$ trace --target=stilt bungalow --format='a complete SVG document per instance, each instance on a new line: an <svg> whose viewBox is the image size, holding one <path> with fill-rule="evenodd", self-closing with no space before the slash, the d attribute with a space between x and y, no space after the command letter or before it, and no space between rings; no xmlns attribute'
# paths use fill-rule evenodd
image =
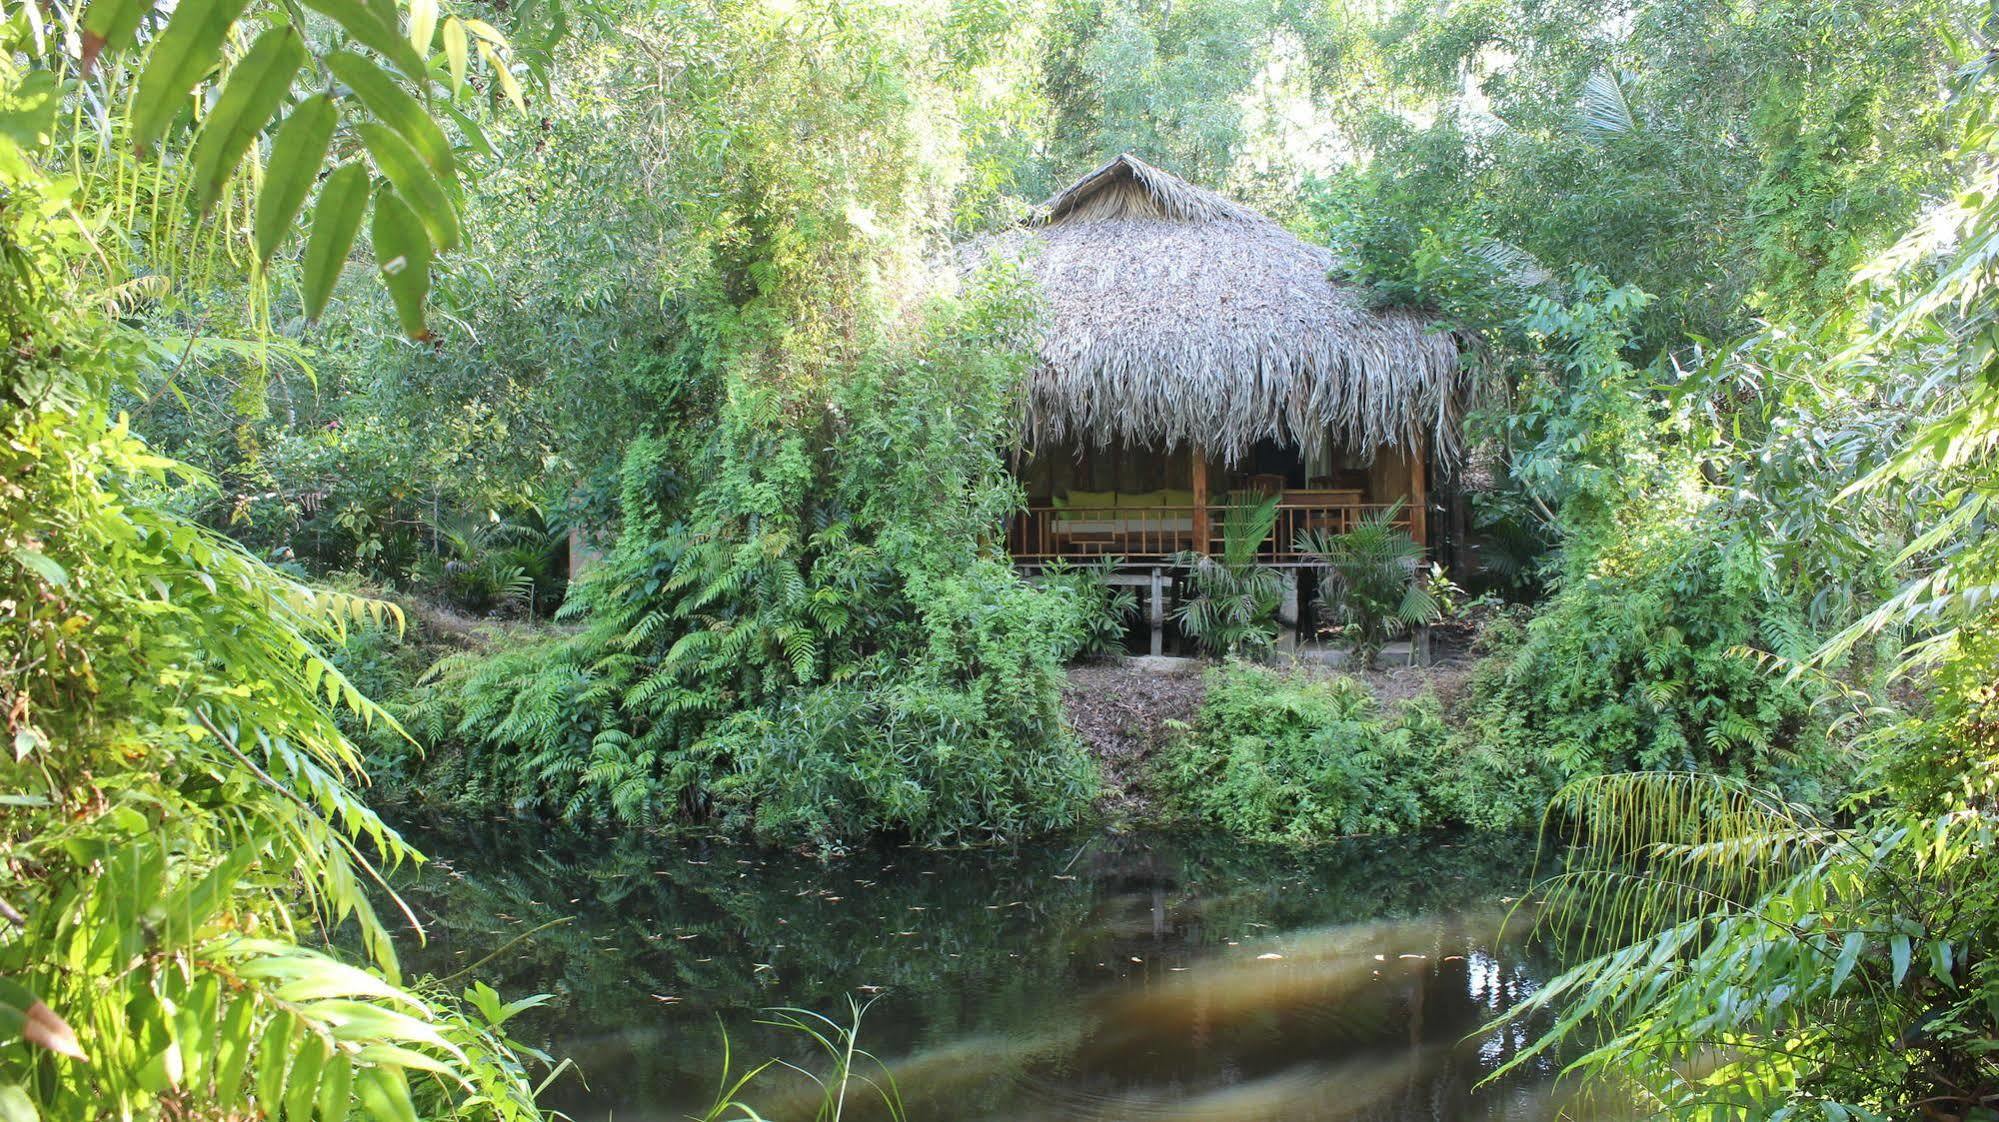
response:
<svg viewBox="0 0 1999 1122"><path fill-rule="evenodd" d="M1454 455L1464 382L1456 340L1414 310L1371 308L1362 289L1334 280L1335 258L1255 211L1127 155L1114 159L1049 199L1022 227L973 244L967 260L1010 259L1032 280L1042 307L1037 362L1029 382L1018 468L1029 502L1008 528L1008 549L1022 567L1116 556L1133 569L1156 569L1188 550L1218 552L1224 505L1259 495L1279 495L1280 521L1265 548L1266 563L1293 568L1306 563L1293 544L1303 529L1348 526L1359 514L1400 502L1411 535L1430 542L1430 479Z"/></svg>

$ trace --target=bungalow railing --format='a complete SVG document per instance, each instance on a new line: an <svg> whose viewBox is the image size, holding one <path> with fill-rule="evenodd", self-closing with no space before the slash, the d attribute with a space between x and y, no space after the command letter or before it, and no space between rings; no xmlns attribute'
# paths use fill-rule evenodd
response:
<svg viewBox="0 0 1999 1122"><path fill-rule="evenodd" d="M1207 540L1204 546L1195 542L1202 509L1191 506L1072 506L1032 505L1015 515L1007 529L1008 551L1016 562L1039 565L1054 561L1084 562L1114 556L1129 562L1166 562L1187 551L1221 552L1225 509L1215 505L1206 506ZM1295 548L1298 537L1307 530L1346 531L1364 514L1387 509L1390 504L1341 501L1280 501L1275 528L1258 556L1264 564L1299 565L1308 559ZM1397 525L1410 528L1406 503L1394 519Z"/></svg>

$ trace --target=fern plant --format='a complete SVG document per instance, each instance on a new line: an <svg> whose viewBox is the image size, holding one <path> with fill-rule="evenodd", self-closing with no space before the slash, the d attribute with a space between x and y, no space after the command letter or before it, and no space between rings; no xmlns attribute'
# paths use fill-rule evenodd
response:
<svg viewBox="0 0 1999 1122"><path fill-rule="evenodd" d="M1040 583L1045 587L1065 591L1073 601L1077 615L1077 633L1071 658L1100 659L1123 652L1126 632L1140 611L1136 594L1130 587L1111 584L1110 579L1122 563L1120 558L1106 557L1090 565L1078 567L1057 561L1041 573Z"/></svg>
<svg viewBox="0 0 1999 1122"><path fill-rule="evenodd" d="M1385 643L1442 617L1441 606L1420 574L1426 550L1394 522L1404 505L1401 499L1389 507L1363 515L1347 532L1309 530L1300 534L1296 547L1321 567L1319 588L1323 605L1347 639L1352 658L1363 668L1372 669Z"/></svg>
<svg viewBox="0 0 1999 1122"><path fill-rule="evenodd" d="M1273 495L1256 502L1233 502L1226 510L1223 525L1223 551L1220 557L1188 554L1182 558L1189 567L1185 580L1190 593L1173 615L1185 634L1212 656L1258 659L1269 656L1277 636L1275 617L1284 595L1280 573L1257 563L1257 558L1277 522L1278 496Z"/></svg>

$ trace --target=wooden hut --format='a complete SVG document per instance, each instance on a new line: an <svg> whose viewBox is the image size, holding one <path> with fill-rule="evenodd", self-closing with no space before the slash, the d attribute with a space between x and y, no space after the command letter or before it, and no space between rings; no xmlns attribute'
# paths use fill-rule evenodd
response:
<svg viewBox="0 0 1999 1122"><path fill-rule="evenodd" d="M968 246L965 261L1010 260L1034 281L1042 307L1037 363L1028 385L1019 468L1029 505L1009 526L1009 549L1021 565L1116 555L1137 566L1157 565L1186 550L1218 551L1222 505L1270 492L1280 495L1280 520L1265 553L1270 565L1301 565L1293 543L1302 529L1348 526L1358 514L1400 501L1412 535L1428 543L1429 476L1456 454L1456 423L1464 384L1456 341L1417 312L1369 307L1363 291L1335 280L1332 252L1301 240L1265 216L1124 154L1047 200L1022 227Z"/></svg>

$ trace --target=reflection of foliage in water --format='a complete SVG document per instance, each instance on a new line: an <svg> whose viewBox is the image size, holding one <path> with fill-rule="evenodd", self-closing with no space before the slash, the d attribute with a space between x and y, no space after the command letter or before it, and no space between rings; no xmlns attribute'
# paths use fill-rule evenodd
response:
<svg viewBox="0 0 1999 1122"><path fill-rule="evenodd" d="M594 1088L590 1108L695 1099L711 1088L721 1058L717 1021L729 1032L739 1057L808 1059L802 1041L754 1025L757 1010L778 1004L836 1011L860 987L880 987L884 996L869 1017L866 1045L884 1056L926 1051L976 1035L1034 1032L1080 1020L1085 995L1135 973L1156 972L1228 944L1316 927L1453 912L1525 885L1532 843L1519 838L1358 842L1308 849L1249 846L1230 840L1099 837L1007 851L933 852L901 848L824 861L719 842L674 844L643 836L591 837L502 823L425 838L431 851L457 855L449 867L431 867L405 888L432 935L421 965L444 973L495 955L478 970L508 991L553 991L559 1000L525 1029L577 1059Z"/></svg>

